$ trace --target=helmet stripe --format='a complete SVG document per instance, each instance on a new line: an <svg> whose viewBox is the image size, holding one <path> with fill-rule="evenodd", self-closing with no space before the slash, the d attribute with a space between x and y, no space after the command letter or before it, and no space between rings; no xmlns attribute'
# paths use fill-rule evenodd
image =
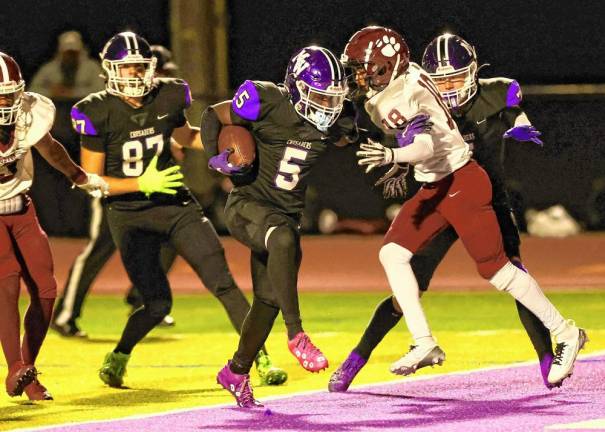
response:
<svg viewBox="0 0 605 432"><path fill-rule="evenodd" d="M335 81L340 81L342 79L341 75L340 70L337 63L338 61L334 55L328 50L324 48L319 47L320 52L326 57L330 66L331 72L332 81L337 82ZM336 77L336 72L338 73L338 77Z"/></svg>
<svg viewBox="0 0 605 432"><path fill-rule="evenodd" d="M1 55L0 57L0 69L2 77L1 81L4 82L9 82L10 80L8 68L4 59Z"/></svg>
<svg viewBox="0 0 605 432"><path fill-rule="evenodd" d="M450 65L449 50L449 40L451 37L451 35L447 34L445 35L444 36L444 53L445 57L444 62L445 64Z"/></svg>
<svg viewBox="0 0 605 432"><path fill-rule="evenodd" d="M131 51L131 45L130 41L128 37L128 33L124 34L123 35L126 45L127 51Z"/></svg>
<svg viewBox="0 0 605 432"><path fill-rule="evenodd" d="M131 34L131 36L134 42L134 49L138 54L139 48L139 46L137 38L135 34Z"/></svg>

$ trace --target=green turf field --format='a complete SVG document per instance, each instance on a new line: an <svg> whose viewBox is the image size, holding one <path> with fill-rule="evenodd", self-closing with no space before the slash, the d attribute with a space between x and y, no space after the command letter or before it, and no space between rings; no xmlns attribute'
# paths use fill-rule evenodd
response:
<svg viewBox="0 0 605 432"><path fill-rule="evenodd" d="M215 375L236 348L237 338L218 302L209 295L176 297L173 310L177 323L176 328L155 330L133 352L126 379L127 389L111 389L104 386L96 374L105 353L113 348L126 319L128 310L120 297L90 297L81 325L92 337L87 341L64 339L50 332L38 362L42 381L55 396L55 402L28 403L25 398L10 398L4 393L0 400L0 430L118 417L228 402L232 398L215 384ZM533 351L518 319L513 300L507 295L495 292L465 294L429 293L423 300L433 330L448 357L443 367L422 369L419 375L475 368L534 359ZM385 294L303 294L301 301L305 329L330 360L329 372L310 374L302 369L287 350L284 326L279 320L268 342L268 348L275 362L286 369L290 376L288 383L281 387L255 387L255 393L259 397L325 388L330 374L346 356L357 341L375 306ZM605 350L605 291L548 294L565 316L574 317L578 324L586 328L591 339L585 352ZM405 352L410 341L402 323L383 342L354 383L359 384L398 379L389 373L387 366ZM258 379L253 371L253 384ZM536 366L536 381L540 379Z"/></svg>

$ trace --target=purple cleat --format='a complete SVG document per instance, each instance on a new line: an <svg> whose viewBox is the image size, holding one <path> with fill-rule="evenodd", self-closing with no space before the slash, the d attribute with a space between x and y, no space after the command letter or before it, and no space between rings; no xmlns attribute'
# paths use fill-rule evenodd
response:
<svg viewBox="0 0 605 432"><path fill-rule="evenodd" d="M244 408L249 408L262 407L263 405L259 402L255 400L252 389L250 385L250 379L249 374L242 375L232 372L229 367L231 362L230 360L219 372L217 375L217 383L230 392L235 398L238 406Z"/></svg>
<svg viewBox="0 0 605 432"><path fill-rule="evenodd" d="M353 350L344 362L332 375L329 380L328 389L331 392L346 392L355 377L367 362L367 360L363 358Z"/></svg>

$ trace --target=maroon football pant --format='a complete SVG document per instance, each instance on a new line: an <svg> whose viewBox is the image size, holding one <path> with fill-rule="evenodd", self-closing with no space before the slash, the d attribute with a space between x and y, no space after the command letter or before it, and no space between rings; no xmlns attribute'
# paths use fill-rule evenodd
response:
<svg viewBox="0 0 605 432"><path fill-rule="evenodd" d="M451 225L456 231L468 252L475 262L479 273L484 278L489 279L509 261L504 251L501 233L495 213L491 205L492 189L487 173L472 159L470 162L450 175L434 183L425 184L411 199L406 202L386 233L384 243L395 243L415 253L428 243L439 233Z"/></svg>
<svg viewBox="0 0 605 432"><path fill-rule="evenodd" d="M47 236L39 225L34 206L31 202L21 213L0 216L0 338L5 356L9 366L22 359L27 364L33 364L47 332L56 295L56 283L53 273L53 262ZM25 331L22 348L19 341L20 318L18 308L19 286L20 277L26 283L30 296L30 304L24 319Z"/></svg>

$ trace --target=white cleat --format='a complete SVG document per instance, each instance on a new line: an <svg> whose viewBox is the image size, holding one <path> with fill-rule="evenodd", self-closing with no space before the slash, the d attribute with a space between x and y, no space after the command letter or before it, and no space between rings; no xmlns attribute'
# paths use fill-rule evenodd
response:
<svg viewBox="0 0 605 432"><path fill-rule="evenodd" d="M416 370L427 366L442 365L445 360L445 352L437 345L432 345L422 346L412 345L407 354L390 366L390 371L395 374L400 375L409 375L415 373Z"/></svg>
<svg viewBox="0 0 605 432"><path fill-rule="evenodd" d="M555 353L551 367L547 379L551 385L557 385L570 376L571 376L574 368L574 364L578 354L588 340L588 338L584 329L573 326L576 331L573 338L566 340L558 340L555 349Z"/></svg>

